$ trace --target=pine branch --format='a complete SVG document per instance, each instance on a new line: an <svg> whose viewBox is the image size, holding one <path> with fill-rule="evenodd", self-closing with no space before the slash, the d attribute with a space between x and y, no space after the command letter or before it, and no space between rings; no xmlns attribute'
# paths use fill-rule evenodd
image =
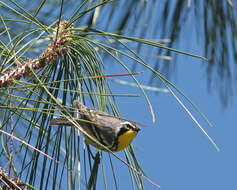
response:
<svg viewBox="0 0 237 190"><path fill-rule="evenodd" d="M19 65L15 68L12 68L6 73L1 76L0 77L0 88L5 87L11 84L16 80L20 80L23 77L29 76L31 72L31 68L35 70L35 69L39 69L44 67L46 65L51 63L57 59L58 58L60 58L62 53L67 51L69 46L70 40L67 36L67 35L72 34L72 24L70 27L66 28L64 27L68 24L65 20L64 22L60 23L58 29L57 27L55 31L52 38L53 42L49 44L48 48L44 50L44 51L40 56L33 60L31 59L27 62L21 63L19 62L15 65Z"/></svg>

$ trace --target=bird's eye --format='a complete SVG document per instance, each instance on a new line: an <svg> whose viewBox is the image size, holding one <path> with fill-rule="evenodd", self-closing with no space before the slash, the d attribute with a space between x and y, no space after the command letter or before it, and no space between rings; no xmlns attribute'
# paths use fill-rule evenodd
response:
<svg viewBox="0 0 237 190"><path fill-rule="evenodd" d="M140 131L140 127L139 129L136 125L126 121L127 122L123 122L123 125L126 125L127 128L133 130L137 132Z"/></svg>

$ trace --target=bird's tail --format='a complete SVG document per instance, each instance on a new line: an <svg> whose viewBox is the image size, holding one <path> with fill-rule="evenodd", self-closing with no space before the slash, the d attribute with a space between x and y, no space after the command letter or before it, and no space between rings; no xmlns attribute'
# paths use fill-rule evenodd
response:
<svg viewBox="0 0 237 190"><path fill-rule="evenodd" d="M55 118L51 119L50 123L48 124L52 126L53 125L64 125L73 126L73 125L68 119L64 118ZM78 110L80 112L85 113L83 112L88 112L89 108L88 108L83 104L79 101L75 100L73 103L74 105ZM78 122L80 122L79 120Z"/></svg>

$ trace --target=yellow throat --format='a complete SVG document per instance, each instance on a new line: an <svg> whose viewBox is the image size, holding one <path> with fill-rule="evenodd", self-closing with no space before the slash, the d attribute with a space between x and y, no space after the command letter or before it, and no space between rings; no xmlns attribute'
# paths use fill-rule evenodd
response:
<svg viewBox="0 0 237 190"><path fill-rule="evenodd" d="M123 150L123 149L127 147L136 136L137 134L137 132L130 130L129 130L123 134L119 136L118 141L118 147L117 151Z"/></svg>

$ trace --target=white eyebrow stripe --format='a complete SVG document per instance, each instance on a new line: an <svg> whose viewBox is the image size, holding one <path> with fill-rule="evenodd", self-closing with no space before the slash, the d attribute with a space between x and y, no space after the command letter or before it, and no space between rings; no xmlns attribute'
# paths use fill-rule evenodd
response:
<svg viewBox="0 0 237 190"><path fill-rule="evenodd" d="M126 121L125 122L121 122L121 124L127 124L132 125L130 122Z"/></svg>
<svg viewBox="0 0 237 190"><path fill-rule="evenodd" d="M130 122L126 121L125 122L121 122L121 125L128 125L133 128L139 128L134 124Z"/></svg>

